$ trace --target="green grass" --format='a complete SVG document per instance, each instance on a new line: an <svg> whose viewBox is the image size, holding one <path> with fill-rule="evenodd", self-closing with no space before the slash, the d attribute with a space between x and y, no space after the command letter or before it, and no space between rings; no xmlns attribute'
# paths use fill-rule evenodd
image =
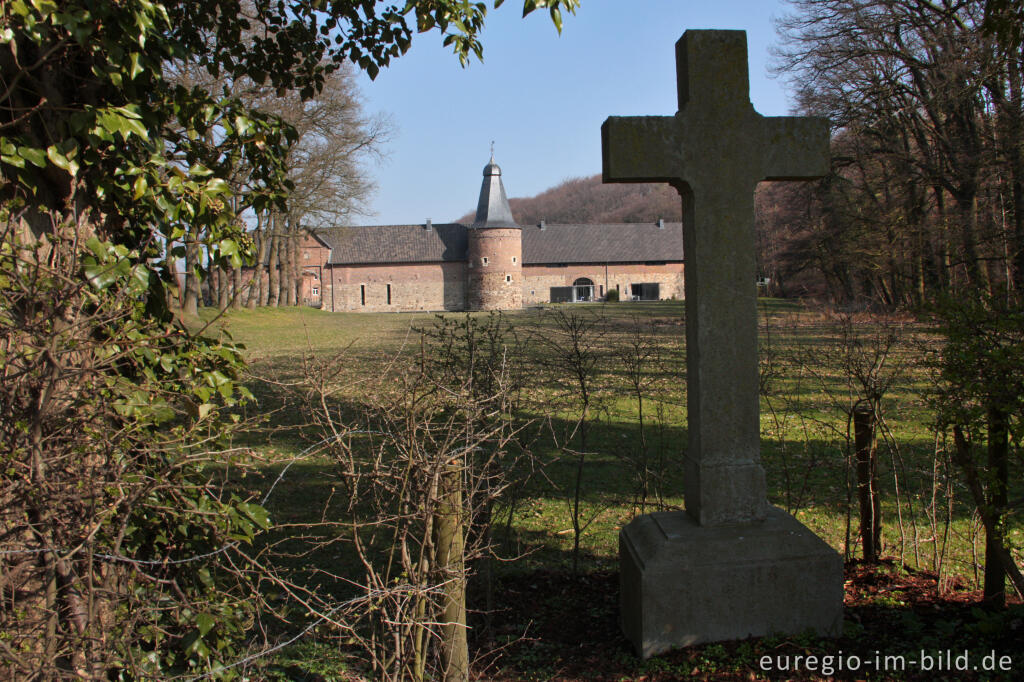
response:
<svg viewBox="0 0 1024 682"><path fill-rule="evenodd" d="M788 510L847 558L859 555L857 511L846 410L858 399L857 386L848 379L851 348L870 357L874 343L896 327L869 320L855 326L859 345L844 343L840 323L788 301L762 300L760 313L762 370L770 379L761 400L762 452L771 502ZM686 446L685 351L682 302L562 306L578 314L603 314L598 396L583 475L581 565L584 572L615 570L617 563L617 531L638 513L636 479L627 459L638 456L639 424L635 403L615 351L627 343L631 327L639 319L662 351L662 363L651 368L652 382L644 398L649 461L662 463L656 490L646 508L682 508L681 455ZM291 460L321 436L295 401L301 383L315 363L329 370L338 404L358 405L366 378L382 373L396 358L424 352L415 328L432 326L435 315L328 313L308 308L241 310L219 318L211 325L244 345L252 370L251 385L270 423L248 435L243 442L269 461L249 487L269 486ZM884 369L897 374L882 401L885 429L878 446L886 554L914 568L933 570L941 560L945 577L976 586L983 539L966 492L931 426L934 419L927 403L928 373L922 361L924 350L938 343L927 328L905 323ZM534 477L513 510L509 535L504 532L508 511L499 507L495 520L499 552L522 559L497 565L500 573L569 570L573 538L570 505L576 470L575 458L559 455L549 438L535 443L545 474ZM290 466L267 505L278 523L318 522L342 511L343 502L330 461L306 458ZM567 429L576 417L572 396L558 387L551 369L543 366L538 343L528 342L527 417L552 419L557 428ZM507 313L507 319L523 338L554 335L549 314L537 309ZM358 580L358 571L334 545L317 556L339 574L348 571ZM1008 519L1008 536L1020 547L1023 524L1019 516ZM1022 495L1020 471L1014 472L1011 500ZM951 494L952 522L944 524ZM927 514L934 498L938 517Z"/></svg>
<svg viewBox="0 0 1024 682"><path fill-rule="evenodd" d="M770 395L762 400L762 458L768 476L770 500L795 514L841 553L847 551L847 512L856 513L856 496L849 502L847 420L840 407L857 399L842 369L838 324L791 302L768 299L761 302L762 355L772 354L774 364ZM623 343L634 317L649 325L663 350L663 367L645 399L652 457L665 460L660 503L681 508L680 454L685 445L685 355L682 301L654 304L577 305L567 309L581 314L600 313L606 316L603 346L608 353L597 378L601 405L595 421L583 481L585 505L582 517L594 520L582 536L582 547L594 568L616 562L617 530L634 515L635 484L622 457L635 446L638 436L635 399L631 397L612 351ZM255 377L286 383L302 380L304 359L317 358L335 363L339 382L355 382L380 370L398 354L419 352L419 338L413 328L432 325L434 314L382 314L329 313L304 307L234 311L214 323L246 347ZM918 360L928 331L908 324L892 354L901 364L899 377L883 401L887 432L879 445L886 547L914 567L934 568L935 541L924 507L931 502L935 438L922 389L928 382ZM574 481L574 461L553 461L546 471L550 483L536 484L512 526L545 561L566 554L572 542L567 497ZM964 490L954 483L954 515L945 550L960 575L974 580L972 537L978 533ZM285 460L298 454L314 436L307 430L285 429L250 440L262 454ZM552 389L550 379L539 368L529 376L551 414L567 422L575 418L569 399ZM542 310L524 310L505 314L518 332L551 333ZM294 470L285 484L301 486L317 476L315 463L307 465L301 475ZM276 392L257 381L253 388L267 406L275 404ZM293 412L273 415L275 426L294 426L303 420ZM866 322L858 331L868 341L878 328ZM359 383L350 385L348 397L358 401ZM857 520L853 516L850 543L856 542ZM1022 532L1019 520L1010 529L1011 537ZM956 473L942 469L939 484ZM654 410L662 408L660 424Z"/></svg>

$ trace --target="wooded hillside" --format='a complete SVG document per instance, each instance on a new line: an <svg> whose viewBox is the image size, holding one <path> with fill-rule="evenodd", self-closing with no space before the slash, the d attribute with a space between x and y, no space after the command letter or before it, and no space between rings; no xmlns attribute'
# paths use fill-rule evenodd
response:
<svg viewBox="0 0 1024 682"><path fill-rule="evenodd" d="M542 220L554 223L590 223L653 222L660 218L670 221L679 221L681 212L680 202L677 192L668 185L654 184L602 184L600 173L586 178L572 178L533 197L509 199L514 218L521 224L537 223ZM471 211L460 218L456 222L472 223L476 211Z"/></svg>

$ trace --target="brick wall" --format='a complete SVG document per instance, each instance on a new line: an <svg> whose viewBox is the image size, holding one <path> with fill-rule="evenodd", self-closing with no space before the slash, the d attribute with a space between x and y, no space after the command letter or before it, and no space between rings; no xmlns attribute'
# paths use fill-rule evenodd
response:
<svg viewBox="0 0 1024 682"><path fill-rule="evenodd" d="M299 266L302 274L302 280L300 294L300 301L303 305L322 305L324 288L327 279L326 266L330 251L320 241L307 234L300 243L298 251Z"/></svg>
<svg viewBox="0 0 1024 682"><path fill-rule="evenodd" d="M625 301L630 294L630 284L635 283L660 283L660 299L684 299L684 276L682 263L668 263L664 265L621 264L570 264L565 267L545 265L528 265L523 268L523 305L533 305L550 302L550 288L570 286L579 278L588 278L594 283L594 295L600 297L609 289L619 288L620 298Z"/></svg>
<svg viewBox="0 0 1024 682"><path fill-rule="evenodd" d="M523 302L521 229L515 228L478 228L468 230L467 267L467 306L469 310L505 310L522 308Z"/></svg>
<svg viewBox="0 0 1024 682"><path fill-rule="evenodd" d="M398 264L392 265L349 265L327 268L327 279L322 295L324 310L377 312L388 311L448 310L464 310L466 303L466 285L465 264L460 262L443 263Z"/></svg>

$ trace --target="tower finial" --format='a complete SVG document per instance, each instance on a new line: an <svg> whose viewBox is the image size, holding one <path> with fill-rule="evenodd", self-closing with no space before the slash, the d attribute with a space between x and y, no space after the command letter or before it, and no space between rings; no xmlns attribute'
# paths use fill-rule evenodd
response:
<svg viewBox="0 0 1024 682"><path fill-rule="evenodd" d="M501 178L501 169L494 160L493 153L493 140L491 161L483 168L483 181L475 219L472 227L477 228L490 228L494 227L513 228L518 227L512 214Z"/></svg>

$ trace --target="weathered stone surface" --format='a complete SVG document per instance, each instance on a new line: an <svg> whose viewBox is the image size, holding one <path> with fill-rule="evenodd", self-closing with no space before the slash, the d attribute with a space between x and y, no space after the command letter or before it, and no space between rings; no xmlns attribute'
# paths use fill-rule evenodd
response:
<svg viewBox="0 0 1024 682"><path fill-rule="evenodd" d="M644 658L681 646L773 634L791 634L810 629L827 636L839 636L842 624L842 561L838 554L798 521L778 508L769 507L763 521L754 524L701 526L684 512L663 512L638 517L620 532L622 630Z"/></svg>
<svg viewBox="0 0 1024 682"><path fill-rule="evenodd" d="M687 372L689 446L686 465L686 510L703 524L753 521L764 516L766 493L759 453L759 428L754 210L753 192L759 180L821 177L828 172L828 128L825 119L760 116L749 103L746 38L743 31L687 31L676 45L679 109L674 117L608 117L602 128L604 181L609 182L669 182L679 190L683 201L683 239L687 263L686 292Z"/></svg>
<svg viewBox="0 0 1024 682"><path fill-rule="evenodd" d="M837 554L796 521L767 505L765 477L760 461L754 190L760 180L807 179L823 176L829 171L828 124L824 119L760 116L749 103L746 38L743 31L687 31L676 45L679 111L672 117L609 117L602 126L603 172L605 182L669 182L680 192L683 205L683 238L686 261L686 314L688 421L689 444L684 465L685 514L637 518L620 536L623 629L644 657L675 646L811 628L834 634L842 609L842 565Z"/></svg>

